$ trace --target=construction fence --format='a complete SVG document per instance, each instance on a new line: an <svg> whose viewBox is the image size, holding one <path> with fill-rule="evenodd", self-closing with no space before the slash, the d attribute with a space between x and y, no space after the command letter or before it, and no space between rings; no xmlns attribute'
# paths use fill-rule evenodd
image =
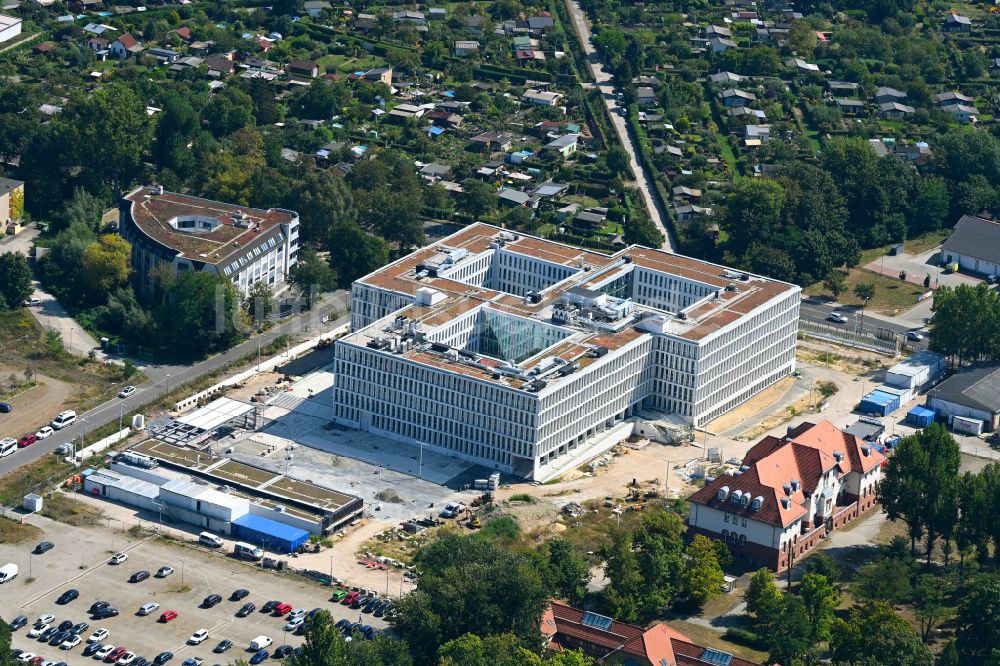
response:
<svg viewBox="0 0 1000 666"><path fill-rule="evenodd" d="M886 329L865 330L857 331L840 326L836 326L805 320L799 320L799 330L802 335L821 339L890 356L897 356L900 351L900 335Z"/></svg>

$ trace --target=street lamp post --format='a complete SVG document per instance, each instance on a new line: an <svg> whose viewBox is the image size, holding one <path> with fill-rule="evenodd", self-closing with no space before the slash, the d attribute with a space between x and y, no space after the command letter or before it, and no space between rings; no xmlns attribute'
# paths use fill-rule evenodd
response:
<svg viewBox="0 0 1000 666"><path fill-rule="evenodd" d="M418 477L422 480L422 467L423 449L424 445L422 441L420 443L419 466L418 473Z"/></svg>
<svg viewBox="0 0 1000 666"><path fill-rule="evenodd" d="M184 585L184 580L185 566L186 560L182 558L181 582L181 586L183 589Z"/></svg>

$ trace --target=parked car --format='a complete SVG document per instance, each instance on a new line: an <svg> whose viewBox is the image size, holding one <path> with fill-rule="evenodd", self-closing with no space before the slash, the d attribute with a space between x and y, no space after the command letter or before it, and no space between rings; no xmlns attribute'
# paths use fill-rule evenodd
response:
<svg viewBox="0 0 1000 666"><path fill-rule="evenodd" d="M109 635L109 631L104 628L99 628L93 632L87 640L88 643L98 643L106 639Z"/></svg>
<svg viewBox="0 0 1000 666"><path fill-rule="evenodd" d="M35 624L27 633L27 638L37 638L50 628L46 622L41 624Z"/></svg>
<svg viewBox="0 0 1000 666"><path fill-rule="evenodd" d="M174 572L173 568L169 566L162 566L156 571L155 577L160 578L164 578L170 575Z"/></svg>
<svg viewBox="0 0 1000 666"><path fill-rule="evenodd" d="M40 633L37 637L40 642L47 642L55 634L59 631L57 627L48 625L46 629Z"/></svg>
<svg viewBox="0 0 1000 666"><path fill-rule="evenodd" d="M249 590L242 588L238 588L231 593L230 600L233 601L238 601L243 599L249 595Z"/></svg>
<svg viewBox="0 0 1000 666"><path fill-rule="evenodd" d="M72 627L70 631L74 634L79 635L90 627L89 623L85 622L79 622Z"/></svg>
<svg viewBox="0 0 1000 666"><path fill-rule="evenodd" d="M119 392L118 397L122 399L128 398L136 392L136 387L130 385L125 387Z"/></svg>
<svg viewBox="0 0 1000 666"><path fill-rule="evenodd" d="M33 653L29 652L23 652L17 657L17 661L21 663L29 663L37 656Z"/></svg>
<svg viewBox="0 0 1000 666"><path fill-rule="evenodd" d="M35 626L42 624L51 624L55 620L55 616L49 613L41 614L35 622Z"/></svg>
<svg viewBox="0 0 1000 666"><path fill-rule="evenodd" d="M168 610L161 614L159 621L165 623L169 622L174 619L178 617L178 613L172 610Z"/></svg>
<svg viewBox="0 0 1000 666"><path fill-rule="evenodd" d="M74 648L82 642L82 639L79 635L71 634L62 644L60 647L65 650L69 650Z"/></svg>
<svg viewBox="0 0 1000 666"><path fill-rule="evenodd" d="M116 660L116 666L130 666L136 659L136 654L132 652L126 651Z"/></svg>
<svg viewBox="0 0 1000 666"><path fill-rule="evenodd" d="M91 656L104 647L101 643L94 642L89 644L83 649L82 654L84 656Z"/></svg>
<svg viewBox="0 0 1000 666"><path fill-rule="evenodd" d="M33 554L43 554L54 548L54 543L47 541L42 541L36 545L33 551Z"/></svg>
<svg viewBox="0 0 1000 666"><path fill-rule="evenodd" d="M94 602L90 607L88 611L89 613L93 613L102 608L105 608L110 606L109 602L101 600Z"/></svg>
<svg viewBox="0 0 1000 666"><path fill-rule="evenodd" d="M291 612L293 608L290 604L282 603L274 607L273 613L278 616L282 616L287 614Z"/></svg>
<svg viewBox="0 0 1000 666"><path fill-rule="evenodd" d="M26 434L19 439L17 444L18 448L24 448L29 446L35 443L39 440L38 436L34 434Z"/></svg>
<svg viewBox="0 0 1000 666"><path fill-rule="evenodd" d="M248 616L256 610L256 606L251 602L246 602L236 613L237 617L243 618Z"/></svg>
<svg viewBox="0 0 1000 666"><path fill-rule="evenodd" d="M99 620L117 616L120 614L118 608L106 607L92 614L92 619Z"/></svg>
<svg viewBox="0 0 1000 666"><path fill-rule="evenodd" d="M74 624L72 620L66 619L61 622L58 626L58 631L68 631L72 628Z"/></svg>
<svg viewBox="0 0 1000 666"><path fill-rule="evenodd" d="M188 639L188 643L194 645L198 645L203 642L208 638L209 634L208 630L202 628L195 631Z"/></svg>
<svg viewBox="0 0 1000 666"><path fill-rule="evenodd" d="M61 630L56 632L51 635L48 641L49 645L54 647L61 646L71 635L69 631L65 630Z"/></svg>
<svg viewBox="0 0 1000 666"><path fill-rule="evenodd" d="M182 662L182 666L199 666L203 663L203 659L199 657L189 657Z"/></svg>
<svg viewBox="0 0 1000 666"><path fill-rule="evenodd" d="M300 626L304 623L304 619L300 617L291 619L284 625L283 630L286 631L294 631Z"/></svg>
<svg viewBox="0 0 1000 666"><path fill-rule="evenodd" d="M133 573L129 579L129 583L135 583L143 581L150 577L150 572L143 570Z"/></svg>
<svg viewBox="0 0 1000 666"><path fill-rule="evenodd" d="M337 621L335 625L335 629L342 631L346 628L350 626L351 622L347 619L342 619Z"/></svg>
<svg viewBox="0 0 1000 666"><path fill-rule="evenodd" d="M213 650L213 652L220 654L226 652L233 647L233 641L227 639L221 640Z"/></svg>
<svg viewBox="0 0 1000 666"><path fill-rule="evenodd" d="M113 645L104 645L97 651L93 655L95 659L103 660L110 654L115 651L116 647Z"/></svg>
<svg viewBox="0 0 1000 666"><path fill-rule="evenodd" d="M282 602L276 600L272 600L265 603L261 608L261 612L265 613L269 613L273 611L277 606L281 605Z"/></svg>
<svg viewBox="0 0 1000 666"><path fill-rule="evenodd" d="M338 589L333 592L331 596L331 601L339 603L348 595L349 591L344 589Z"/></svg>
<svg viewBox="0 0 1000 666"><path fill-rule="evenodd" d="M104 656L104 661L111 663L115 662L127 652L126 647L117 647L109 653L105 658Z"/></svg>
<svg viewBox="0 0 1000 666"><path fill-rule="evenodd" d="M42 426L35 434L38 440L45 439L54 434L54 430L49 426Z"/></svg>
<svg viewBox="0 0 1000 666"><path fill-rule="evenodd" d="M166 651L160 653L154 658L153 663L158 666L160 666L171 660L174 656L172 652Z"/></svg>
<svg viewBox="0 0 1000 666"><path fill-rule="evenodd" d="M113 555L110 559L108 563L112 565L118 565L124 562L128 559L128 554L120 552Z"/></svg>
<svg viewBox="0 0 1000 666"><path fill-rule="evenodd" d="M210 594L203 600L202 605L205 608L211 608L213 607L222 601L222 597L217 594Z"/></svg>
<svg viewBox="0 0 1000 666"><path fill-rule="evenodd" d="M349 605L353 604L356 599L360 596L360 592L356 591L351 591L344 597L341 603L345 605Z"/></svg>
<svg viewBox="0 0 1000 666"><path fill-rule="evenodd" d="M69 589L64 592L55 602L60 605L64 605L69 603L79 597L79 591L75 589Z"/></svg>
<svg viewBox="0 0 1000 666"><path fill-rule="evenodd" d="M0 402L0 413L9 413L13 411L13 407L10 403L4 402Z"/></svg>
<svg viewBox="0 0 1000 666"><path fill-rule="evenodd" d="M23 615L18 615L8 624L13 632L27 625L28 621L27 617Z"/></svg>
<svg viewBox="0 0 1000 666"><path fill-rule="evenodd" d="M254 665L259 664L268 659L269 655L268 650L261 649L256 652L249 660L249 664Z"/></svg>
<svg viewBox="0 0 1000 666"><path fill-rule="evenodd" d="M138 615L142 616L146 616L151 614L156 611L160 608L159 604L155 602L147 602L140 607L138 611Z"/></svg>
<svg viewBox="0 0 1000 666"><path fill-rule="evenodd" d="M275 649L273 656L276 659L282 659L286 657L291 654L293 650L292 646L286 644L279 647Z"/></svg>

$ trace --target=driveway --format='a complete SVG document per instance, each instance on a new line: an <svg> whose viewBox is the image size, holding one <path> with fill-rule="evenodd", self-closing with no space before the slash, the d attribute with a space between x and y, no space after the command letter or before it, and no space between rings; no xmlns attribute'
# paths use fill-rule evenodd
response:
<svg viewBox="0 0 1000 666"><path fill-rule="evenodd" d="M658 197L653 196L653 184L651 175L638 162L638 139L631 134L624 117L619 110L615 97L615 91L611 81L612 77L610 73L604 71L603 64L591 40L591 32L584 13L576 0L564 0L576 33L587 56L590 67L606 105L619 142L626 150L629 156L630 166L639 192L651 219L663 235L665 239L660 249L673 251L670 234L664 222L669 219Z"/></svg>
<svg viewBox="0 0 1000 666"><path fill-rule="evenodd" d="M922 285L927 275L931 278L930 287L935 288L939 286L957 286L961 284L978 284L981 280L973 275L958 273L947 274L940 268L940 246L916 255L904 253L899 255L886 255L866 265L866 269L877 273L896 278L901 270L907 270L907 282Z"/></svg>

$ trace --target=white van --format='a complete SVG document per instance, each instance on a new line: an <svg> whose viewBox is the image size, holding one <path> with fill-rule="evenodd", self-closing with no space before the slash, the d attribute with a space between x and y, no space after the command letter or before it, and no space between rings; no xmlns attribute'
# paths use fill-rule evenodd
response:
<svg viewBox="0 0 1000 666"><path fill-rule="evenodd" d="M250 648L255 651L266 648L272 644L272 639L266 636L262 635L253 639L250 643Z"/></svg>
<svg viewBox="0 0 1000 666"><path fill-rule="evenodd" d="M12 438L0 439L0 458L13 454L17 449L17 441Z"/></svg>
<svg viewBox="0 0 1000 666"><path fill-rule="evenodd" d="M66 410L57 415L57 416L51 423L51 425L54 429L59 430L73 424L77 418L76 412L71 410Z"/></svg>
<svg viewBox="0 0 1000 666"><path fill-rule="evenodd" d="M199 534L199 543L212 547L220 547L224 544L224 540L220 537L209 532L203 532Z"/></svg>
<svg viewBox="0 0 1000 666"><path fill-rule="evenodd" d="M13 580L18 574L19 570L17 564L9 563L0 568L0 584Z"/></svg>
<svg viewBox="0 0 1000 666"><path fill-rule="evenodd" d="M238 542L234 544L234 554L242 559L259 560L263 558L263 552L259 547L243 542Z"/></svg>

